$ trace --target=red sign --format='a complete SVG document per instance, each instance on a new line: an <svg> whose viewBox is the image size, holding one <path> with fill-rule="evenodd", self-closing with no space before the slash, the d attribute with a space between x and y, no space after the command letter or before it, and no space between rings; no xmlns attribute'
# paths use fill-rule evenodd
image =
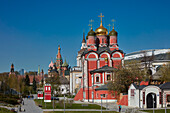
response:
<svg viewBox="0 0 170 113"><path fill-rule="evenodd" d="M38 91L38 99L43 99L43 91Z"/></svg>
<svg viewBox="0 0 170 113"><path fill-rule="evenodd" d="M49 84L45 84L44 89L44 102L51 102L51 85Z"/></svg>

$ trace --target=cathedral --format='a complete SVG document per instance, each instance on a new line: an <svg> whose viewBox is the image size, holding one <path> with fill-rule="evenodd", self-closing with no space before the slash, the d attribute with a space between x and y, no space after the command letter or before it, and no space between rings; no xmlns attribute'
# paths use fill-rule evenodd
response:
<svg viewBox="0 0 170 113"><path fill-rule="evenodd" d="M56 62L51 61L51 63L49 65L48 73L48 77L49 77L53 76L57 74L61 76L65 77L69 80L70 67L69 66L67 62L66 63L66 58L63 64L63 60L61 55L61 51L60 53L61 49L59 45L58 47L58 52L56 58Z"/></svg>
<svg viewBox="0 0 170 113"><path fill-rule="evenodd" d="M89 102L100 102L102 96L103 101L113 102L116 101L115 93L114 92L110 93L108 87L107 88L109 80L110 81L114 81L114 75L115 71L117 68L121 68L123 62L124 54L124 53L121 49L120 51L117 41L118 32L114 30L114 24L112 30L108 32L108 30L103 26L102 19L104 17L101 13L99 16L101 20L100 25L94 32L91 23L91 28L87 35L85 40L85 35L83 32L83 37L81 49L78 53L77 60L77 68L81 69L80 85L79 91L77 93L74 99L75 100L79 100ZM73 74L76 70L76 67L74 71L72 68ZM70 89L74 86L70 84Z"/></svg>

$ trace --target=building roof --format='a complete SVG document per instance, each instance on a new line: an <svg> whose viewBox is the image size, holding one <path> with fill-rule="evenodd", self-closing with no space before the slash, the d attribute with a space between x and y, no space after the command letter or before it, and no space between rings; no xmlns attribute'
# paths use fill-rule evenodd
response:
<svg viewBox="0 0 170 113"><path fill-rule="evenodd" d="M118 69L111 67L110 67L107 65L106 65L102 67L101 68L90 71L91 75L92 73L105 72L112 72Z"/></svg>
<svg viewBox="0 0 170 113"><path fill-rule="evenodd" d="M159 86L161 89L169 89L170 91L170 82L167 82Z"/></svg>

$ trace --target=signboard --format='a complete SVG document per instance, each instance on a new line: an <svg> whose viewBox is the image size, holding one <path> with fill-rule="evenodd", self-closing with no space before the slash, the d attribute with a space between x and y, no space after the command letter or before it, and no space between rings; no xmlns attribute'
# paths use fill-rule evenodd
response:
<svg viewBox="0 0 170 113"><path fill-rule="evenodd" d="M51 102L51 84L45 84L44 89L44 102Z"/></svg>
<svg viewBox="0 0 170 113"><path fill-rule="evenodd" d="M43 99L43 91L38 91L38 99Z"/></svg>

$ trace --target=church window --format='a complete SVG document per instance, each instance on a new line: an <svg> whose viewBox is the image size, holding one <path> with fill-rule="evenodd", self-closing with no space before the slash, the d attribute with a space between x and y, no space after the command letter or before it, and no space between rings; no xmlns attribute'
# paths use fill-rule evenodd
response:
<svg viewBox="0 0 170 113"><path fill-rule="evenodd" d="M96 77L96 82L99 82L99 76Z"/></svg>
<svg viewBox="0 0 170 113"><path fill-rule="evenodd" d="M131 89L131 96L134 96L134 90L136 89Z"/></svg>
<svg viewBox="0 0 170 113"><path fill-rule="evenodd" d="M101 97L106 98L106 94L102 94L104 95Z"/></svg>
<svg viewBox="0 0 170 113"><path fill-rule="evenodd" d="M111 80L111 78L110 74L108 75L107 76L107 81L110 80Z"/></svg>

